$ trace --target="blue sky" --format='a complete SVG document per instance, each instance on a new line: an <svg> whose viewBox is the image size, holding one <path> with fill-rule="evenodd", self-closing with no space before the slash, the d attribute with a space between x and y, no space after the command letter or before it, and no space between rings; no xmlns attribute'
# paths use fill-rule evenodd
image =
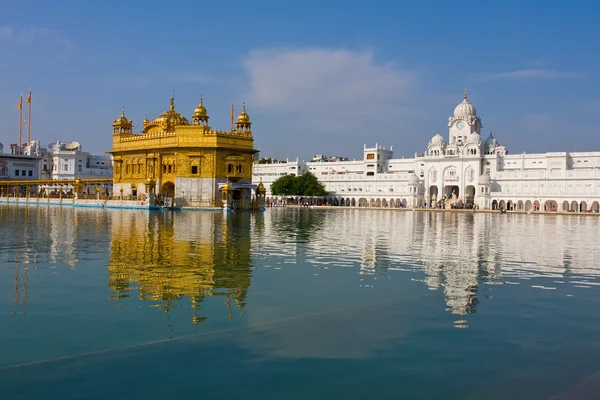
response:
<svg viewBox="0 0 600 400"><path fill-rule="evenodd" d="M5 146L18 140L18 98L33 87L32 136L45 144L58 140L81 142L85 151L100 153L111 149L111 123L123 107L138 127L145 115L156 116L167 108L174 89L177 109L189 119L202 93L212 128L228 128L230 107L233 102L238 113L244 100L252 120L256 147L263 156L308 159L314 154L360 157L363 144L393 145L395 156L410 156L423 151L438 128L447 137L447 122L465 87L483 122L484 138L492 128L494 134L512 153L554 151L600 151L600 85L599 2L557 1L522 2L440 1L417 2L369 1L239 1L215 2L183 1L46 1L3 2L0 8L0 140Z"/></svg>

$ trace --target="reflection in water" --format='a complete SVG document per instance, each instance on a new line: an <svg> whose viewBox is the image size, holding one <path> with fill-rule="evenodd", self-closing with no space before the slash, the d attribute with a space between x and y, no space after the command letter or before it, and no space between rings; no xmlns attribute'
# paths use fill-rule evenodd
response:
<svg viewBox="0 0 600 400"><path fill-rule="evenodd" d="M73 268L98 265L104 274L107 263L110 298L121 303L130 296L167 312L190 301L193 310L190 316L195 325L207 317L199 309L208 296L222 296L229 315L237 308L240 314L244 311L252 273L250 264L258 268L287 268L306 267L319 269L350 268L356 271L356 286L377 287L379 277L400 276L422 282L429 289L443 294L446 309L457 317L456 327L467 327L467 315L480 311L481 296L489 296L491 285L508 284L525 284L532 290L556 290L569 296L577 296L577 290L598 288L600 248L594 241L600 230L600 219L586 216L547 216L421 212L393 212L382 210L271 209L263 213L233 213L228 215L206 212L148 212L60 207L0 205L0 217L4 223L0 227L1 267L9 268L14 301L13 314L25 314L29 293L42 268L61 274L60 264ZM285 298L289 282L279 282L270 292L294 308L294 300ZM70 279L64 285L74 284Z"/></svg>
<svg viewBox="0 0 600 400"><path fill-rule="evenodd" d="M155 306L166 312L181 305L179 301L184 295L191 301L193 312L192 321L197 324L206 318L197 313L206 296L225 296L230 319L233 315L232 305L244 310L251 274L249 263L250 255L250 213L232 214L228 219L217 213L197 212L181 213L161 212L148 214L147 213L111 213L111 240L110 259L108 267L111 299L118 300L130 296L131 292L136 292L141 300L153 302Z"/></svg>
<svg viewBox="0 0 600 400"><path fill-rule="evenodd" d="M477 312L481 286L525 283L534 278L547 278L548 284L530 286L534 289L552 290L562 285L563 289L584 288L599 285L600 268L596 267L600 258L600 247L595 245L595 237L600 231L599 218L564 216L543 217L526 215L467 214L461 213L365 211L361 210L328 211L311 209L307 211L314 213L311 233L304 243L288 238L280 221L288 215L295 215L296 211L272 210L264 214L265 230L262 234L268 238L258 254L255 250L252 256L272 263L271 257L277 257L279 264L296 263L299 259L317 267L360 267L360 274L375 277L405 271L410 272L421 271L425 274L422 280L429 289L443 291L448 311L461 316ZM468 327L462 316L456 323L456 327Z"/></svg>

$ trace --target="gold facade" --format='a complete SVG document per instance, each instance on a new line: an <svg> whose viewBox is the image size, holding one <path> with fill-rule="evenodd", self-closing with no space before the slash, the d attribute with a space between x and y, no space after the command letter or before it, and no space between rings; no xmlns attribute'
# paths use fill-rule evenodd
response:
<svg viewBox="0 0 600 400"><path fill-rule="evenodd" d="M110 260L108 265L110 298L117 301L134 295L166 311L172 308L181 306L184 296L191 302L190 320L196 324L204 320L200 310L201 303L208 296L224 296L224 310L231 318L236 308L240 314L244 308L251 275L250 262L250 214L238 214L234 217L226 218L214 213L194 213L187 215L167 213L146 214L134 213L119 213L112 220ZM196 232L190 232L190 223L199 228Z"/></svg>
<svg viewBox="0 0 600 400"><path fill-rule="evenodd" d="M202 193L192 194L192 190L187 190L191 202L203 200L201 205L210 206L221 206L221 197L218 191L218 183L231 182L251 182L253 156L255 152L250 119L244 107L235 125L228 131L213 130L208 124L209 116L201 98L200 103L193 113L191 122L175 110L174 98L171 98L169 109L153 120L143 119L143 132L133 133L133 121L126 118L124 110L118 119L113 120L113 145L111 153L114 159L114 190L125 195L139 195L155 191L168 197L185 196L184 188L179 188L176 183L185 181L188 186L199 187L199 182L203 180Z"/></svg>

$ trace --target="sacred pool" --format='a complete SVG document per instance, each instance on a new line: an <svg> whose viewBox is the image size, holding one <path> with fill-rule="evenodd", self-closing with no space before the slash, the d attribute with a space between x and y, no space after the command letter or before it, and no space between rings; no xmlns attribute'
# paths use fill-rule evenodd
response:
<svg viewBox="0 0 600 400"><path fill-rule="evenodd" d="M0 204L0 398L5 399L259 398L288 399L374 398L509 399L584 398L588 386L600 383L600 248L597 244L600 219L582 215L535 215L339 209L269 209L264 212L153 211Z"/></svg>

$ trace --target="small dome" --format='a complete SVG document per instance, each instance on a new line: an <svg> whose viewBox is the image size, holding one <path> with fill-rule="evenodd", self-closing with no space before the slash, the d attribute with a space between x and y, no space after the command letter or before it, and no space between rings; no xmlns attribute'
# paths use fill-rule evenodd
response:
<svg viewBox="0 0 600 400"><path fill-rule="evenodd" d="M413 173L408 176L408 184L411 185L418 185L419 183L419 177L414 173Z"/></svg>
<svg viewBox="0 0 600 400"><path fill-rule="evenodd" d="M497 142L496 138L493 135L491 131L489 136L485 141L485 145L487 146L494 145L494 147L497 143Z"/></svg>
<svg viewBox="0 0 600 400"><path fill-rule="evenodd" d="M485 173L481 175L479 179L479 183L483 185L490 185L491 183L491 179L489 174Z"/></svg>
<svg viewBox="0 0 600 400"><path fill-rule="evenodd" d="M266 193L266 189L261 181L257 187L256 192L259 194L264 194Z"/></svg>
<svg viewBox="0 0 600 400"><path fill-rule="evenodd" d="M123 106L121 115L118 119L114 119L113 122L114 125L126 126L131 124L132 121L128 120L127 119L124 114L124 108Z"/></svg>
<svg viewBox="0 0 600 400"><path fill-rule="evenodd" d="M227 181L224 186L219 189L222 191L232 191L233 189L230 183L228 182L230 181Z"/></svg>
<svg viewBox="0 0 600 400"><path fill-rule="evenodd" d="M441 135L440 136L439 129L436 134L431 140L431 144L434 145L441 146L445 145L445 143L444 139Z"/></svg>
<svg viewBox="0 0 600 400"><path fill-rule="evenodd" d="M242 123L246 124L250 123L250 118L246 112L245 105L245 103L243 103L242 111L238 117L237 120L238 123Z"/></svg>
<svg viewBox="0 0 600 400"><path fill-rule="evenodd" d="M454 111L454 118L461 118L476 117L476 109L474 105L470 103L467 99L467 93L465 88L463 101L458 105L456 107Z"/></svg>
<svg viewBox="0 0 600 400"><path fill-rule="evenodd" d="M198 106L194 111L193 118L207 117L207 111L203 104L202 94L200 97L200 102Z"/></svg>
<svg viewBox="0 0 600 400"><path fill-rule="evenodd" d="M481 139L480 135L475 131L472 131L467 137L466 141L470 144L475 144L480 143Z"/></svg>

